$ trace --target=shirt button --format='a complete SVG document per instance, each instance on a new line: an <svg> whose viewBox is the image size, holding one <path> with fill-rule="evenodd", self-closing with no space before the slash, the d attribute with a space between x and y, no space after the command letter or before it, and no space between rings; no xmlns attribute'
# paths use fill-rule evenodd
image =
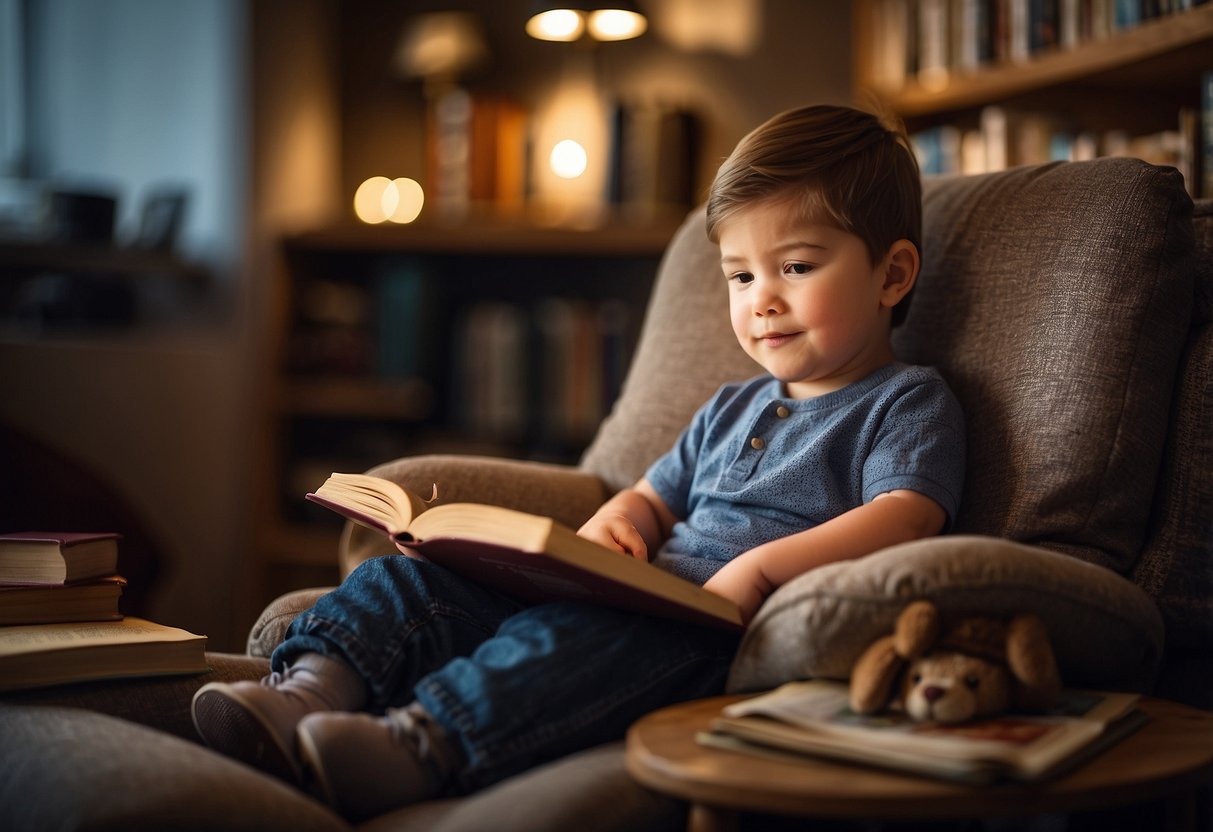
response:
<svg viewBox="0 0 1213 832"><path fill-rule="evenodd" d="M790 410L784 405L777 406L776 413L777 417L781 419L787 418L790 414Z"/></svg>
<svg viewBox="0 0 1213 832"><path fill-rule="evenodd" d="M758 450L762 450L765 446L765 441L759 437L755 437L750 440L750 444L753 449Z"/></svg>

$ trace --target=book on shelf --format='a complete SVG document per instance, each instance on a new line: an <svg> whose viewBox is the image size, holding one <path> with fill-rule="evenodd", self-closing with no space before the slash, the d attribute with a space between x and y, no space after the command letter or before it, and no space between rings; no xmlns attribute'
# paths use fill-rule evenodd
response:
<svg viewBox="0 0 1213 832"><path fill-rule="evenodd" d="M698 739L702 744L791 759L806 755L877 766L959 782L982 784L1005 779L1033 782L1059 775L1127 736L1145 721L1145 715L1136 708L1137 694L1065 690L1056 707L1039 714L1009 714L958 724L916 723L900 712L860 716L850 709L848 687L844 682L813 680L788 683L771 692L724 707L722 714Z"/></svg>
<svg viewBox="0 0 1213 832"><path fill-rule="evenodd" d="M992 64L1017 64L1063 50L1070 50L1087 43L1101 41L1161 18L1183 14L1200 5L1203 0L1160 3L1144 0L873 0L868 20L872 60L869 77L883 91L898 91L913 79L929 90L944 86L953 73L970 74Z"/></svg>
<svg viewBox="0 0 1213 832"><path fill-rule="evenodd" d="M529 601L575 600L730 629L743 627L739 608L732 602L650 564L600 546L550 518L489 505L466 503L452 503L433 506L395 483L368 475L335 473L306 498L376 531L428 559L468 578Z"/></svg>
<svg viewBox="0 0 1213 832"><path fill-rule="evenodd" d="M119 600L126 581L118 575L66 584L48 584L0 585L0 626L65 622L118 620L123 617L119 609Z"/></svg>
<svg viewBox="0 0 1213 832"><path fill-rule="evenodd" d="M19 532L0 535L0 584L60 584L113 574L117 571L118 541L120 535L113 533L57 532Z"/></svg>
<svg viewBox="0 0 1213 832"><path fill-rule="evenodd" d="M118 621L29 625L0 628L0 691L123 677L200 673L208 669L205 653L206 637L139 618L127 617Z"/></svg>
<svg viewBox="0 0 1213 832"><path fill-rule="evenodd" d="M609 117L610 155L606 180L606 201L617 210L624 219L633 222L650 222L669 216L685 214L699 197L697 189L697 170L701 144L701 120L697 114L684 108L660 103L616 102Z"/></svg>

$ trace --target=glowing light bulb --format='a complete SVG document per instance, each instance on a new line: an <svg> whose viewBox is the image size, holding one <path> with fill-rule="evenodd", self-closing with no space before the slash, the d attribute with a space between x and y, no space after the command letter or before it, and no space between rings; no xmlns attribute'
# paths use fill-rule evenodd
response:
<svg viewBox="0 0 1213 832"><path fill-rule="evenodd" d="M583 17L579 12L569 9L553 9L533 16L526 24L526 32L537 39L552 41L573 41L580 37L584 29L585 23Z"/></svg>
<svg viewBox="0 0 1213 832"><path fill-rule="evenodd" d="M411 178L397 178L390 183L384 194L384 207L386 211L390 191L395 193L395 204L390 212L386 213L386 219L394 223L405 224L413 222L420 214L424 204L424 192L420 184Z"/></svg>
<svg viewBox="0 0 1213 832"><path fill-rule="evenodd" d="M585 149L578 143L570 139L566 139L559 142L553 147L549 159L549 163L552 170L557 176L567 179L573 179L585 172L588 161Z"/></svg>
<svg viewBox="0 0 1213 832"><path fill-rule="evenodd" d="M404 224L413 222L420 214L424 204L424 192L419 183L409 178L399 178L392 180L382 176L367 178L358 188L354 198L355 215L366 224L379 224L387 221Z"/></svg>
<svg viewBox="0 0 1213 832"><path fill-rule="evenodd" d="M380 175L366 179L357 189L354 198L354 210L357 217L365 223L372 224L382 223L387 219L388 213L384 208L384 204L387 188L392 185L392 181Z"/></svg>
<svg viewBox="0 0 1213 832"><path fill-rule="evenodd" d="M647 29L647 21L645 17L635 12L617 9L602 9L589 13L588 26L591 36L600 41L608 41L623 40L639 37Z"/></svg>

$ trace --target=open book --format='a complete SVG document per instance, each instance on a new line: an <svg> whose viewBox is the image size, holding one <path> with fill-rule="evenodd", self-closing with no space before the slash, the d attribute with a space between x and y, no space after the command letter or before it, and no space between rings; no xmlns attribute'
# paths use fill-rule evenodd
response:
<svg viewBox="0 0 1213 832"><path fill-rule="evenodd" d="M1002 779L1037 781L1061 774L1128 735L1146 720L1135 706L1138 695L1064 690L1059 705L1044 715L1011 714L955 725L914 722L900 713L862 716L851 711L846 683L817 680L786 684L768 693L727 706L709 731L698 736L701 744L787 758L787 752L827 757L970 783L987 783Z"/></svg>
<svg viewBox="0 0 1213 832"><path fill-rule="evenodd" d="M119 677L198 673L209 670L205 655L206 637L131 616L118 621L0 627L0 690L6 690Z"/></svg>
<svg viewBox="0 0 1213 832"><path fill-rule="evenodd" d="M367 475L334 473L307 499L381 533L426 558L464 576L526 600L537 602L562 599L583 601L653 615L738 630L743 626L740 611L733 602L637 559L610 550L584 538L550 518L483 504L454 503L431 506L391 481Z"/></svg>

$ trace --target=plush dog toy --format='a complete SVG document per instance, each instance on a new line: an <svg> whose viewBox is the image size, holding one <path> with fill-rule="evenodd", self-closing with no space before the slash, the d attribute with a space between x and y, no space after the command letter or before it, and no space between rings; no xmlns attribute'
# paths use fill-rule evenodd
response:
<svg viewBox="0 0 1213 832"><path fill-rule="evenodd" d="M1031 709L1048 708L1061 688L1060 676L1045 627L1034 614L1018 615L1007 621L976 617L963 618L944 629L937 609L928 601L914 601L898 616L894 634L876 640L857 661L850 680L851 707L858 713L874 713L899 700L905 712L914 720L953 723L998 714L1013 706Z"/></svg>

